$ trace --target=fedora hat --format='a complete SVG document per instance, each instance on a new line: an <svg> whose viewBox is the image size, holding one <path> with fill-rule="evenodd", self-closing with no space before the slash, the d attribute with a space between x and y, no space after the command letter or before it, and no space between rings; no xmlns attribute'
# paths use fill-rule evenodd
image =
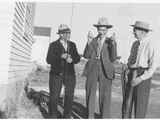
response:
<svg viewBox="0 0 160 120"><path fill-rule="evenodd" d="M102 18L99 18L98 23L93 25L93 26L98 27L103 27L112 28L113 26L114 25L110 25L108 22L108 19L104 17L100 17Z"/></svg>
<svg viewBox="0 0 160 120"><path fill-rule="evenodd" d="M148 23L141 21L136 21L134 25L130 25L136 29L138 29L146 31L152 31L150 28Z"/></svg>
<svg viewBox="0 0 160 120"><path fill-rule="evenodd" d="M65 24L61 24L58 29L58 30L57 34L70 33L71 31L69 27Z"/></svg>

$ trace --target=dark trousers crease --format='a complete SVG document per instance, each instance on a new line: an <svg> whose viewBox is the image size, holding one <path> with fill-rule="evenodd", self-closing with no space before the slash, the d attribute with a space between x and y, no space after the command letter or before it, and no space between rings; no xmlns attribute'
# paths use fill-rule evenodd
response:
<svg viewBox="0 0 160 120"><path fill-rule="evenodd" d="M57 118L58 116L58 111L57 107L60 96L61 91L62 87L63 84L65 88L65 91L64 104L64 108L63 117L66 118L70 118L71 114L73 99L74 95L74 91L76 82L75 77L74 75L66 75L64 79L64 76L54 75L55 74L50 74L49 83L50 98L49 107L49 113L52 119L53 118Z"/></svg>

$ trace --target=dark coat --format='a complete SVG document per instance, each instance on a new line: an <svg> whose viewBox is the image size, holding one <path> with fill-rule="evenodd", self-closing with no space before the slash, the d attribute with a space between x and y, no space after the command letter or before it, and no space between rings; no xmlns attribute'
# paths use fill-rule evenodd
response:
<svg viewBox="0 0 160 120"><path fill-rule="evenodd" d="M65 54L66 52L64 48L60 42L59 38L57 41L51 43L49 47L47 55L47 60L46 58L47 63L51 65L51 70L50 72L54 74L56 74L63 73L64 71L68 74L74 75L75 74L74 65L75 64L76 64L80 61L80 57L77 51L77 49L75 43L74 43L70 41L68 41L68 48L67 53L70 54L72 59L73 59L73 62L71 63L67 63L66 60L62 59L61 56L64 52Z"/></svg>
<svg viewBox="0 0 160 120"><path fill-rule="evenodd" d="M102 66L104 69L104 73L108 79L114 79L115 73L115 71L113 63L116 60L117 56L117 47L116 42L110 39L111 38L106 38L106 39L103 45L101 53L101 60ZM94 68L93 69L95 62L94 64L95 60L94 60L96 57L97 49L98 45L97 40L99 38L95 37L88 46L88 44L87 43L84 53L83 57L89 59L89 60L86 65L84 70L84 74L87 75L91 73Z"/></svg>

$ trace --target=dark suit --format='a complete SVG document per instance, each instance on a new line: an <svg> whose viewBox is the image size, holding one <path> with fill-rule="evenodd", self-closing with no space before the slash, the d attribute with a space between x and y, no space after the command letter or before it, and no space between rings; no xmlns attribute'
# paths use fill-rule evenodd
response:
<svg viewBox="0 0 160 120"><path fill-rule="evenodd" d="M57 118L57 107L58 101L60 94L62 86L63 83L65 87L64 113L64 117L66 118L69 118L71 114L72 104L74 93L75 83L76 85L75 75L74 64L78 63L80 61L80 57L77 51L76 46L73 42L69 41L67 42L68 46L67 51L66 51L60 42L60 40L58 40L56 41L51 43L48 50L47 59L47 63L51 65L50 75L49 80L50 100L49 110L51 117L56 118ZM67 63L66 60L62 59L61 56L61 55L66 52L70 55L73 60L73 62L71 63Z"/></svg>
<svg viewBox="0 0 160 120"><path fill-rule="evenodd" d="M106 39L103 44L101 52L101 56L100 59L96 59L97 53L98 42L97 41L98 38L96 36L89 45L87 43L84 53L84 57L90 60L88 61L84 71L85 71L85 75L87 76L86 87L86 102L88 110L88 116L89 118L93 118L94 117L95 105L95 101L97 85L97 80L99 83L99 96L100 94L99 100L100 112L102 117L105 118L109 118L110 116L110 107L111 91L112 79L114 79L115 71L113 63L115 60L117 56L116 45L117 44L110 39L111 38L106 38Z"/></svg>

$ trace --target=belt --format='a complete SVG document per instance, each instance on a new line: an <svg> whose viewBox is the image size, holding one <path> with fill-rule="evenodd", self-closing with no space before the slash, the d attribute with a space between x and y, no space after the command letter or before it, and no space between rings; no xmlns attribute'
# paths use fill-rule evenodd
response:
<svg viewBox="0 0 160 120"><path fill-rule="evenodd" d="M134 72L136 69L137 73L137 76L139 76L143 74L147 69L148 71L148 68L136 67L138 68L129 68L130 73L131 72Z"/></svg>
<svg viewBox="0 0 160 120"><path fill-rule="evenodd" d="M61 73L50 72L51 74L59 76L63 76L64 74L60 72Z"/></svg>
<svg viewBox="0 0 160 120"><path fill-rule="evenodd" d="M149 68L148 67L144 68L145 67L139 67L133 68L129 67L129 70L148 70Z"/></svg>
<svg viewBox="0 0 160 120"><path fill-rule="evenodd" d="M100 60L100 57L96 57L94 58L92 59L94 60Z"/></svg>

